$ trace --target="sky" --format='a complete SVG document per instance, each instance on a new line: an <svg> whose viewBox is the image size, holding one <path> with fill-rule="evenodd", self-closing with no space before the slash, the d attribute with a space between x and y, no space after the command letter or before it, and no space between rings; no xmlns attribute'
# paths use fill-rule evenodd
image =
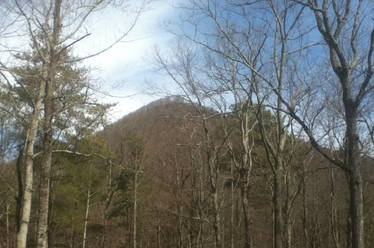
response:
<svg viewBox="0 0 374 248"><path fill-rule="evenodd" d="M164 24L176 17L176 10L173 6L176 4L176 0L159 0L152 2L140 16L136 24L129 34L123 40L107 51L83 62L92 69L92 77L97 81L100 86L100 90L98 96L101 102L116 104L109 113L108 120L112 122L119 119L125 115L136 110L152 101L162 97L162 93L151 90L152 86L162 84L167 85L170 79L158 73L153 60L154 51L156 47L159 49L167 48L174 38L165 29ZM127 15L120 11L113 9L108 9L98 17L100 21L94 20L89 21L88 25L95 25L95 29L92 33L92 37L81 43L77 48L78 54L84 55L96 50L97 52L97 47L104 47L112 41L116 40L123 31L128 29L129 23L131 23L135 15Z"/></svg>
<svg viewBox="0 0 374 248"><path fill-rule="evenodd" d="M98 86L97 97L101 103L115 104L107 117L110 122L115 121L145 105L166 95L149 89L156 85L163 85L170 90L171 82L170 78L161 75L156 68L154 61L154 52L156 47L161 50L168 48L173 43L174 37L164 29L166 23L177 19L178 10L173 7L184 0L143 0L149 2L139 17L136 23L126 37L105 52L80 62L90 69L91 77ZM74 31L74 25L80 28L78 33L65 43L74 42L72 52L75 57L83 57L96 53L111 44L128 31L135 18L138 7L142 0L126 0L127 8L120 9L111 7L107 7L91 14L81 27L78 22L72 22L70 29ZM16 22L7 30L9 37L0 29L1 42L0 47L0 60L10 64L13 60L7 51L21 51L30 44L27 27L21 22ZM6 21L11 22L17 19L15 14L4 13L0 7L0 23L0 27L6 26ZM63 11L71 11L68 16L74 16L76 9L68 9L68 3ZM66 19L65 25L70 23L70 19ZM91 34L81 40L79 39L87 34ZM66 34L70 33L64 29Z"/></svg>

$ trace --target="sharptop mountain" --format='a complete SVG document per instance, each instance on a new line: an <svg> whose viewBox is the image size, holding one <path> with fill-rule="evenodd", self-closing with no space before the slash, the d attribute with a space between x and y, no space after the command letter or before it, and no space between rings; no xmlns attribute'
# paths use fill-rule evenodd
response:
<svg viewBox="0 0 374 248"><path fill-rule="evenodd" d="M253 168L248 182L247 205L243 202L243 168L235 166L233 159L243 153L239 145L240 134L234 112L222 115L211 109L198 107L179 98L169 97L151 103L113 123L97 134L76 143L77 153L59 153L54 156L52 172L49 241L51 247L76 247L85 242L87 247L125 247L135 242L140 246L153 247L182 247L186 243L192 247L202 245L211 248L217 216L212 195L216 189L218 197L221 237L228 248L232 241L235 247L242 247L246 241L245 214L250 214L252 243L259 247L268 247L272 245L273 209L272 172L265 155L266 151L258 135L253 135ZM307 142L293 141L298 144L288 169L287 186L283 193L282 213L289 216L293 245L301 248L306 240L316 247L329 247L334 241L330 239L332 230L342 243L347 237L349 225L346 221L349 205L347 198L347 176L332 166L322 157L308 148ZM2 165L1 170L9 189L1 191L6 222L2 221L1 244L12 243L15 235L12 225L16 223L17 213L15 200L15 169L13 165ZM373 159L363 159L362 171L365 183L364 199L367 206L374 204L371 194L374 186ZM38 210L32 211L30 231L34 235ZM37 160L34 187L38 189L39 175L39 160ZM36 241L31 234L28 242L32 248ZM217 149L220 154L212 164L211 159ZM374 216L370 207L366 211L367 216ZM214 189L212 175L218 176ZM209 129L209 139L208 143L205 128ZM374 227L369 223L366 228L371 231ZM249 212L244 212L243 206L248 206ZM39 201L37 192L33 201ZM217 174L212 173L211 169L218 170ZM203 121L208 121L204 127Z"/></svg>

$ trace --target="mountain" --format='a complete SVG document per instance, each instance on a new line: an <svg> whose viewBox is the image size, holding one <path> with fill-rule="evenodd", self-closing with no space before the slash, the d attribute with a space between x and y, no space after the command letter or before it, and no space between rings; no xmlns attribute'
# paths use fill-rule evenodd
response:
<svg viewBox="0 0 374 248"><path fill-rule="evenodd" d="M209 166L205 163L208 149L204 144L204 136L201 113L208 113L212 116L217 114L211 109L199 109L177 97L159 99L126 116L106 128L104 133L112 150L119 154L121 147L121 143L128 133L140 136L144 143L146 167L141 184L145 185L140 202L141 207L142 231L151 247L157 247L157 243L162 243L161 247L175 247L180 242L185 243L188 238L192 245L207 241L213 237L215 219L209 179ZM344 172L332 166L317 153L311 152L310 159L301 157L293 160L291 174L283 176L286 182L282 197L283 214L291 214L289 234L295 247L302 247L305 242L309 242L316 247L328 247L332 246L331 233L333 228L336 235L340 235L340 242L344 242L348 226L346 222L348 217L347 180ZM249 195L252 242L258 247L272 247L272 220L273 212L272 173L264 157L261 142L257 142L256 157ZM229 248L231 234L235 238L233 242L239 247L244 246L245 229L239 185L233 185L233 192L231 188L230 160L226 150L220 159L219 190L220 213L223 235L228 235L224 245ZM363 160L363 169L366 185L365 192L366 206L374 205L374 200L369 197L369 192L373 192L373 160ZM222 135L220 119L216 118L210 127L215 135ZM208 232L206 241L198 240L204 231ZM300 141L300 149L309 145ZM367 229L374 230L374 225L370 225Z"/></svg>
<svg viewBox="0 0 374 248"><path fill-rule="evenodd" d="M179 97L169 97L155 101L124 117L93 136L77 142L77 151L88 156L59 153L55 154L51 184L51 194L49 236L50 247L78 247L86 236L86 247L133 247L134 233L139 247L159 248L164 247L199 247L214 248L218 232L224 247L248 247L246 241L249 232L253 247L273 247L274 177L259 133L254 130L253 169L249 177L245 178L246 168L234 167L233 154L237 156L242 153L240 131L241 126L232 113L222 115L211 109L197 106L184 101ZM344 247L349 237L349 207L348 180L343 171L331 165L317 153L309 150L308 142L294 139L296 149L290 151L288 163L282 178L284 187L280 197L282 214L289 223L285 234L291 239L292 247L335 247L333 237ZM5 247L7 239L15 241L15 228L8 228L16 225L16 174L15 166L2 166L4 190L0 190L0 226L4 231L0 232L0 247ZM366 158L361 161L364 186L366 229L368 233L374 233L374 222L369 221L374 217L374 199L372 193L374 189L374 160ZM38 208L33 208L28 246L35 248ZM39 173L39 162L36 158L34 189L38 193ZM249 182L249 190L244 193L242 185ZM37 207L38 196L36 192L33 201ZM247 194L247 205L245 205L243 194ZM369 234L367 244L374 242ZM102 156L89 156L98 152ZM233 149L228 148L228 140Z"/></svg>

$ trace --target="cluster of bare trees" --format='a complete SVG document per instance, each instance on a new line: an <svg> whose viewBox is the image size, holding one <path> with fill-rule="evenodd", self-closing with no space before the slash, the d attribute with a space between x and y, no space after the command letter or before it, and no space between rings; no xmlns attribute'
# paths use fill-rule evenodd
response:
<svg viewBox="0 0 374 248"><path fill-rule="evenodd" d="M313 1L270 1L197 1L191 0L183 6L187 13L182 25L177 27L178 45L170 58L157 53L156 57L159 64L178 85L183 95L199 110L203 106L211 106L223 116L226 131L220 140L212 141L206 121L217 118L201 112L201 129L205 135L203 139L206 152L204 165L208 168L214 212L219 214L218 193L223 186L218 186L220 170L219 156L231 156L233 169L238 172L237 184L241 191L247 248L252 246L248 189L253 177L252 172L258 158L254 148L255 138L261 140L265 155L265 160L271 172L272 209L273 213L273 247L292 247L293 206L298 195L301 191L310 150L306 148L301 160L297 155L301 141L308 141L315 150L334 166L342 170L348 179L349 225L347 247L365 247L365 237L371 234L365 233L365 221L363 197L363 182L360 168L363 159L372 152L373 144L369 141L373 123L366 123L374 114L371 107L374 89L373 74L374 32L372 15L373 3L369 1ZM237 120L241 138L233 141L227 127L232 120L228 113ZM215 247L225 246L220 239L220 217L215 216ZM334 180L331 174L331 187L334 188ZM228 105L234 106L233 111L228 111ZM335 241L336 248L342 245ZM229 150L221 148L227 146Z"/></svg>

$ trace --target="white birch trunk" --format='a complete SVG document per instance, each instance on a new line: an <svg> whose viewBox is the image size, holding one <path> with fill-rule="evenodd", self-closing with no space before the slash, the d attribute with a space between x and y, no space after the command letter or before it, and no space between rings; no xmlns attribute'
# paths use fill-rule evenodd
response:
<svg viewBox="0 0 374 248"><path fill-rule="evenodd" d="M25 165L25 180L23 196L21 205L20 222L19 229L17 233L17 244L16 248L26 248L27 242L27 237L30 217L33 188L33 166L34 144L38 129L41 110L42 102L45 92L45 82L41 80L39 90L38 97L34 106L34 111L31 123L29 128L27 131L27 135L24 150L23 161Z"/></svg>

